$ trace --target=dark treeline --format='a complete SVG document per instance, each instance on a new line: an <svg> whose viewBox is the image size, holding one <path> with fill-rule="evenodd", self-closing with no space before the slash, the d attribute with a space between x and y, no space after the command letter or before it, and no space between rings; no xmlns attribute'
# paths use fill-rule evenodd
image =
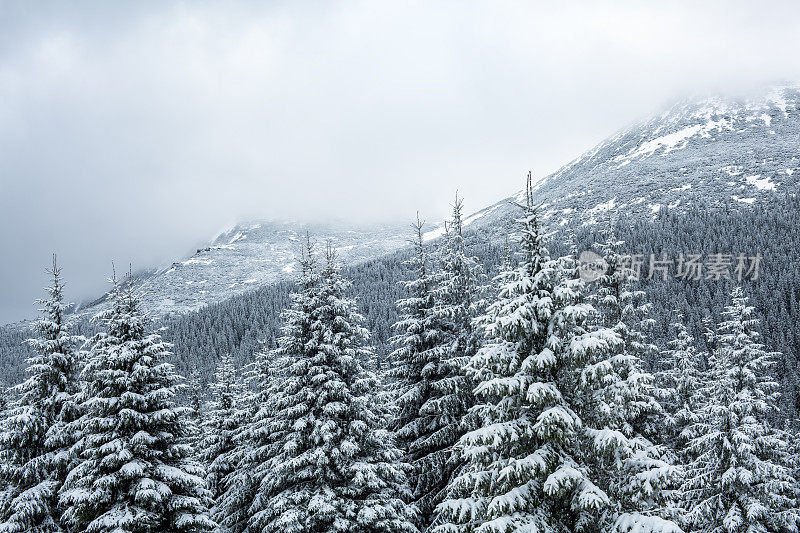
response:
<svg viewBox="0 0 800 533"><path fill-rule="evenodd" d="M800 200L794 195L777 196L769 204L714 206L699 205L679 211L661 210L652 221L618 214L614 226L625 252L675 259L681 254L740 253L763 256L758 279L744 281L762 327L764 342L782 355L779 364L783 396L781 402L783 416L791 420L800 412L798 357L800 350L800 244ZM280 328L280 313L287 305L293 282L281 282L209 306L196 312L163 319L160 324L164 338L173 344L173 360L179 372L188 377L196 368L202 382L208 382L222 353L230 353L238 367L250 362L262 345L273 347ZM717 321L726 299L736 280L681 280L670 277L665 281L657 278L640 282L653 306L653 341L660 345L670 338L670 322L678 308L685 316L687 327L699 344L704 344L703 318L709 316ZM380 363L389 351L387 344L392 334L391 326L398 318L395 302L402 294L401 281L408 278L409 272L403 263L410 252L406 249L382 258L343 268L343 274L353 281L349 293L356 296L360 312L364 315ZM0 328L0 380L11 384L21 379L30 349L24 342L31 332L18 328ZM504 247L501 228L482 228L465 234L467 245L491 278L497 273ZM579 250L588 250L605 227L601 225L572 227ZM569 252L558 238L549 243L555 254ZM90 335L94 326L80 321L75 330Z"/></svg>

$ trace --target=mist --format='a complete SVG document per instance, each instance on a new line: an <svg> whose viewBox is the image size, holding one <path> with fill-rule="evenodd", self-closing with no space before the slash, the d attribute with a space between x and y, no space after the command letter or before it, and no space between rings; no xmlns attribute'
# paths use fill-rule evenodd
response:
<svg viewBox="0 0 800 533"><path fill-rule="evenodd" d="M800 79L800 34L796 29L800 6L792 2L719 2L536 4L520 2L289 3L159 2L137 4L9 2L0 5L0 274L0 324L33 316L51 254L57 253L68 283L67 295L74 302L103 292L112 261L138 269L166 263L182 256L232 222L255 218L319 221L337 217L356 224L411 220L418 209L431 223L443 218L457 188L472 212L520 189L528 169L543 177L619 129L688 94L748 90L766 83Z"/></svg>

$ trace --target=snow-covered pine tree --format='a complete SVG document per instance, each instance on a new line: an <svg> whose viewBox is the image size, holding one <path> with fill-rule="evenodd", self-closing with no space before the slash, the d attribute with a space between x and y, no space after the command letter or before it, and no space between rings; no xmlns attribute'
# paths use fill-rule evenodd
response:
<svg viewBox="0 0 800 533"><path fill-rule="evenodd" d="M244 413L243 422L233 436L234 447L222 456L222 460L236 467L224 480L224 492L214 509L214 518L227 533L240 533L254 530L256 526L250 526L254 514L262 509L270 495L268 485L273 482L273 460L279 450L278 445L280 435L276 431L273 421L277 407L276 397L284 384L283 380L297 355L305 353L305 348L311 340L312 314L315 302L313 297L318 291L320 280L312 243L308 234L299 261L301 267L297 290L291 294L291 307L282 312L283 321L282 336L278 341L278 348L272 351L265 349L260 350L246 371L246 383L248 387L241 409Z"/></svg>
<svg viewBox="0 0 800 533"><path fill-rule="evenodd" d="M712 360L710 388L707 400L700 412L700 420L692 429L697 436L689 443L695 459L688 468L683 494L688 504L688 520L692 531L722 533L797 531L800 518L798 507L798 482L793 475L786 432L773 426L772 421L777 410L777 384L769 375L776 354L765 352L756 329L758 322L741 287L737 287L731 292L732 303L726 307L716 335L716 346Z"/></svg>
<svg viewBox="0 0 800 533"><path fill-rule="evenodd" d="M392 340L395 349L391 356L394 365L390 376L398 382L399 394L396 401L397 414L392 424L398 444L411 468L409 479L412 498L421 502L421 526L428 522L433 506L428 500L442 489L441 477L437 477L439 465L431 465L429 454L438 448L430 446L430 436L440 429L435 415L422 413L424 406L437 395L432 385L434 381L442 378L442 366L439 361L440 353L435 349L442 340L444 324L431 312L435 302L433 292L439 274L431 271L429 259L423 243L423 224L418 217L414 226L413 255L406 263L413 273L413 279L402 283L408 294L406 298L397 301L396 305L402 316L394 326L398 333ZM431 471L432 466L438 467L436 471Z"/></svg>
<svg viewBox="0 0 800 533"><path fill-rule="evenodd" d="M614 239L613 232L608 230L605 242L597 245L607 267L594 284L594 289L587 299L594 303L598 312L595 316L598 328L612 330L621 341L605 350L594 352L589 363L582 373L581 385L586 397L586 404L579 410L585 427L583 432L586 439L585 461L592 465L596 482L609 497L609 502L597 522L604 521L606 530L616 523L619 529L635 527L644 528L678 529L676 525L663 519L679 517L679 513L670 498L671 490L678 482L679 470L674 466L668 449L655 443L654 438L660 438L668 418L657 398L662 394L656 388L655 377L644 369L644 358L649 357L656 347L648 343L645 331L652 321L646 316L649 309L644 292L632 288L631 272L626 267L620 249L623 243Z"/></svg>
<svg viewBox="0 0 800 533"><path fill-rule="evenodd" d="M64 303L61 273L54 254L52 269L47 271L52 278L52 285L46 289L49 298L36 302L42 305L42 316L36 324L38 336L27 341L37 354L28 359L28 379L17 387L19 396L4 419L0 436L0 478L3 488L0 498L0 531L11 533L23 532L44 533L63 531L57 493L64 481L71 465L72 457L69 450L75 440L65 427L77 417L76 399L80 361L78 349L83 339L70 333L70 326L65 317L68 305Z"/></svg>
<svg viewBox="0 0 800 533"><path fill-rule="evenodd" d="M235 470L236 465L231 452L234 450L234 438L242 422L243 414L241 407L244 391L236 371L232 356L226 352L220 358L215 374L215 381L210 384L211 399L202 426L202 437L199 443L199 460L206 468L206 487L210 492L216 508L225 491L224 479Z"/></svg>
<svg viewBox="0 0 800 533"><path fill-rule="evenodd" d="M404 263L414 275L412 279L400 283L409 296L395 302L401 318L392 326L398 333L390 341L395 348L389 357L393 364L389 375L396 380L400 390L397 400L397 411L394 425L398 444L407 454L413 442L421 435L419 410L430 395L430 383L426 373L431 371L432 363L426 356L435 345L437 329L430 327L430 310L433 305L432 285L433 281L429 268L429 261L423 240L423 224L418 215L416 223L412 225L414 232L414 239L410 241L414 249L412 256Z"/></svg>
<svg viewBox="0 0 800 533"><path fill-rule="evenodd" d="M104 330L93 339L84 373L87 386L83 392L82 415L72 426L82 436L73 448L78 455L78 463L69 474L60 494L65 510L64 517L71 530L93 533L110 532L192 532L209 530L215 525L207 516L208 493L204 487L204 470L191 460L192 451L185 441L189 436L188 408L178 406L174 401L181 379L164 359L169 355L168 346L157 333L148 333L130 274L123 285L115 283L109 310L99 315Z"/></svg>
<svg viewBox="0 0 800 533"><path fill-rule="evenodd" d="M702 404L702 391L706 384L700 372L700 356L694 344L694 339L688 332L679 312L678 321L672 324L676 335L669 343L669 348L661 352L664 369L658 373L657 379L661 402L667 416L669 435L665 440L681 465L688 465L689 455L688 444L694 438L693 429L699 421L698 412Z"/></svg>
<svg viewBox="0 0 800 533"><path fill-rule="evenodd" d="M404 438L412 437L407 449L408 456L414 467L412 485L414 489L413 497L418 507L422 528L430 525L436 506L444 499L446 488L463 461L453 448L461 436L475 424L469 412L474 403L473 389L475 384L465 371L467 363L480 347L482 333L474 323L485 307L483 281L485 276L476 259L468 255L463 234L463 201L456 196L451 219L446 225L443 247L439 257L439 267L431 276L430 300L425 301L425 337L428 347L418 354L419 361L424 361L425 397L420 399L416 421L405 425Z"/></svg>
<svg viewBox="0 0 800 533"><path fill-rule="evenodd" d="M469 367L478 382L475 392L479 402L472 411L480 417L481 427L464 434L458 446L467 465L449 485L449 498L438 507L434 531L500 533L516 531L575 531L588 526L597 510L607 505L607 496L594 484L581 464L577 444L581 421L575 409L581 367L594 350L608 349L609 343L619 341L612 332L599 331L589 332L582 326L591 312L591 306L577 303L582 282L567 273L565 261L551 259L543 245L529 175L526 206L519 222L522 257L513 271L504 273L505 283L483 319L488 342L470 361Z"/></svg>
<svg viewBox="0 0 800 533"><path fill-rule="evenodd" d="M286 315L287 323L273 358L281 364L271 398L274 407L269 426L273 439L267 475L259 478L258 490L251 506L247 531L268 533L335 532L414 532L414 511L403 499L408 492L400 451L395 447L391 433L386 429L383 409L375 403L376 379L365 367L374 354L365 344L367 335L352 299L344 297L349 283L340 276L332 250L329 246L326 265L315 287L298 295L292 310Z"/></svg>
<svg viewBox="0 0 800 533"><path fill-rule="evenodd" d="M636 487L658 478L649 475L666 464L655 463L641 453L642 446L624 438L619 427L587 426L582 418L598 419L592 391L596 385L591 373L603 370L595 366L624 341L611 329L591 324L596 310L583 300L584 284L577 276L571 256L552 260L544 246L529 175L526 204L519 222L522 256L514 271L503 273L504 284L496 301L490 305L484 319L488 340L469 365L479 382L475 392L480 402L473 411L481 417L482 427L466 434L458 445L468 462L465 470L450 484L450 498L439 507L435 531L502 533L513 531L679 531L676 525L655 514L652 503L609 482L622 476L608 476L607 467L645 478L630 484ZM614 449L620 452L618 465L597 459Z"/></svg>
<svg viewBox="0 0 800 533"><path fill-rule="evenodd" d="M614 386L605 388L614 395L619 394L618 403L624 406L627 411L624 416L625 423L630 424L633 431L652 439L660 435L665 415L657 399L654 375L645 369L654 367L658 348L647 340L647 331L653 326L653 321L649 316L651 305L646 299L646 293L634 287L631 269L626 265L627 259L620 251L625 242L615 240L613 229L606 230L606 241L594 245L607 265L606 271L593 283L593 291L588 297L598 311L598 326L612 329L622 340L608 360L613 367Z"/></svg>

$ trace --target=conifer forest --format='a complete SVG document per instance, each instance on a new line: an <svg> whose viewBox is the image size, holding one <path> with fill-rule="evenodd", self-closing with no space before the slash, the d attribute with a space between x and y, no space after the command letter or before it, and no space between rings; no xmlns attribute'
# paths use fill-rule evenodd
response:
<svg viewBox="0 0 800 533"><path fill-rule="evenodd" d="M800 533L800 82L800 6L789 0L651 3L361 2L24 2L0 2L0 341L0 533Z"/></svg>

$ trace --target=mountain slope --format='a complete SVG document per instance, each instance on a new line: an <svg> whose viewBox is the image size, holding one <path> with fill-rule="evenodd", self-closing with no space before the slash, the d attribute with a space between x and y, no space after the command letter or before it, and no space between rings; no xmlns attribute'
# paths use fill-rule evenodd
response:
<svg viewBox="0 0 800 533"><path fill-rule="evenodd" d="M314 239L324 239L336 249L339 258L345 265L356 264L385 254L404 246L407 237L405 224L360 226L339 223L323 224L304 224L292 222L252 221L238 224L220 233L207 245L188 258L165 267L137 274L137 287L142 295L143 307L154 318L198 310L203 307L281 280L292 279L298 266L297 261L307 233ZM106 294L100 299L81 305L77 312L84 314L95 312L105 304ZM317 242L319 250L325 243Z"/></svg>
<svg viewBox="0 0 800 533"><path fill-rule="evenodd" d="M775 193L796 194L800 177L800 86L778 86L746 99L716 97L682 102L645 122L628 128L604 141L554 173L538 181L535 187L545 222L555 226L565 225L575 220L585 223L598 222L622 213L651 217L664 207L674 210L696 204L698 200L715 205L747 206L759 201L769 201ZM471 216L471 227L496 227L514 215L509 203L524 199L521 192ZM441 228L427 234L429 239L440 235Z"/></svg>

